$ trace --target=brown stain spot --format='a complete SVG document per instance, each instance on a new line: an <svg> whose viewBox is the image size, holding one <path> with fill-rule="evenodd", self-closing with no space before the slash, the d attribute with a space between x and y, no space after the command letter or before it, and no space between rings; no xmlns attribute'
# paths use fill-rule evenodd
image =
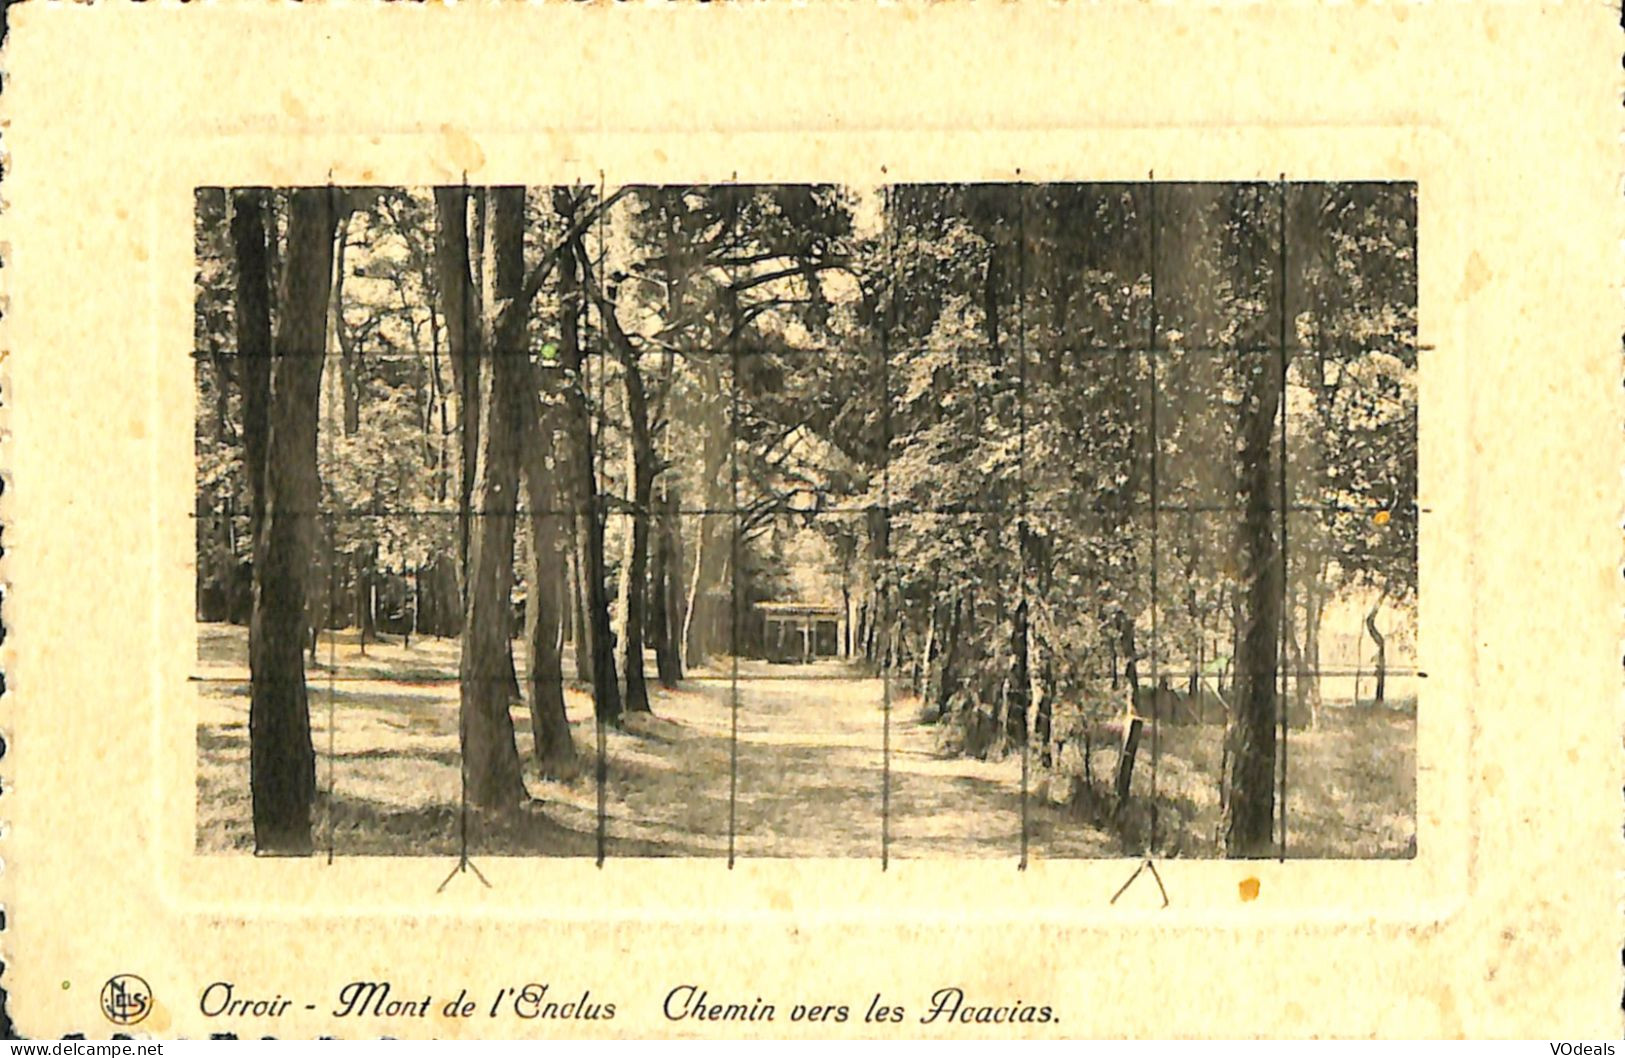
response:
<svg viewBox="0 0 1625 1058"><path fill-rule="evenodd" d="M163 1033L172 1026L172 1018L166 1007L154 998L151 1002L151 1010L147 1016L140 1025L140 1030L156 1034Z"/></svg>
<svg viewBox="0 0 1625 1058"><path fill-rule="evenodd" d="M1372 518L1372 522L1375 526L1382 527L1389 523L1391 516L1388 511L1384 510L1375 513Z"/></svg>
<svg viewBox="0 0 1625 1058"><path fill-rule="evenodd" d="M768 904L772 910L784 912L792 910L793 904L788 892L782 889L772 889L767 893Z"/></svg>
<svg viewBox="0 0 1625 1058"><path fill-rule="evenodd" d="M1457 293L1457 301L1463 301L1470 299L1487 285L1495 275L1477 251L1472 251L1467 260L1461 285Z"/></svg>
<svg viewBox="0 0 1625 1058"><path fill-rule="evenodd" d="M481 168L485 162L485 155L475 139L463 131L450 124L442 125L441 131L445 146L454 170L461 172L472 172Z"/></svg>
<svg viewBox="0 0 1625 1058"><path fill-rule="evenodd" d="M1486 765L1482 779L1487 795L1493 796L1497 794L1504 779L1504 771L1499 765L1492 762Z"/></svg>
<svg viewBox="0 0 1625 1058"><path fill-rule="evenodd" d="M1462 1025L1454 992L1449 986L1441 985L1435 991L1433 998L1438 1008L1443 1029L1443 1034L1458 1039L1462 1031Z"/></svg>
<svg viewBox="0 0 1625 1058"><path fill-rule="evenodd" d="M306 121L309 117L308 110L290 90L282 92L281 103L283 110L291 117L299 121Z"/></svg>
<svg viewBox="0 0 1625 1058"><path fill-rule="evenodd" d="M361 172L360 177L362 181L370 183L375 179L374 171L370 169L363 169Z"/></svg>
<svg viewBox="0 0 1625 1058"><path fill-rule="evenodd" d="M128 219L128 211L121 207L115 207L115 215L117 219L122 220Z"/></svg>
<svg viewBox="0 0 1625 1058"><path fill-rule="evenodd" d="M130 420L129 427L129 431L132 439L139 440L144 440L146 436L146 431L144 423L140 417L135 417Z"/></svg>
<svg viewBox="0 0 1625 1058"><path fill-rule="evenodd" d="M655 148L653 152L654 159L659 163L663 164L668 161L668 156L666 152L659 148Z"/></svg>
<svg viewBox="0 0 1625 1058"><path fill-rule="evenodd" d="M148 260L148 253L142 244L133 244L132 249L133 255L138 262L144 262Z"/></svg>
<svg viewBox="0 0 1625 1058"><path fill-rule="evenodd" d="M1260 880L1256 877L1249 877L1242 880L1238 886L1241 902L1251 902L1258 898L1261 886Z"/></svg>

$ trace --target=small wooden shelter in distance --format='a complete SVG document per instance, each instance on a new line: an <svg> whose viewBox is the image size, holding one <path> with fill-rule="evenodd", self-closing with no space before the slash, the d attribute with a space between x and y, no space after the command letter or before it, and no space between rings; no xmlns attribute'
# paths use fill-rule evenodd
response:
<svg viewBox="0 0 1625 1058"><path fill-rule="evenodd" d="M845 631L846 616L840 605L800 601L767 601L756 603L755 608L761 631L761 656L769 661L782 662L803 662L825 657L840 657L846 640Z"/></svg>

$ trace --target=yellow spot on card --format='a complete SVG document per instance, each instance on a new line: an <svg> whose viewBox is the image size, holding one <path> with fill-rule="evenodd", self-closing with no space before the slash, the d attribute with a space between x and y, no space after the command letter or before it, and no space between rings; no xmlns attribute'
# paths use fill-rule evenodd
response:
<svg viewBox="0 0 1625 1058"><path fill-rule="evenodd" d="M1244 902L1249 902L1254 900L1258 897L1260 889L1260 880L1255 877L1249 877L1239 882L1239 891L1240 899Z"/></svg>
<svg viewBox="0 0 1625 1058"><path fill-rule="evenodd" d="M441 127L441 132L454 169L467 173L480 169L485 163L485 155L476 140L465 132L449 123Z"/></svg>
<svg viewBox="0 0 1625 1058"><path fill-rule="evenodd" d="M1390 513L1387 510L1379 511L1372 517L1373 524L1380 527L1386 525L1390 520Z"/></svg>
<svg viewBox="0 0 1625 1058"><path fill-rule="evenodd" d="M156 1000L152 1000L151 1010L143 1027L154 1033L160 1033L166 1031L172 1024L171 1016L165 1007Z"/></svg>

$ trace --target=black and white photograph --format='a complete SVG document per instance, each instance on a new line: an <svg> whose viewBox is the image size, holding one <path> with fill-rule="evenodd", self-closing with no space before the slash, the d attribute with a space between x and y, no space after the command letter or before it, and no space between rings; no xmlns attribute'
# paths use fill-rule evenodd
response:
<svg viewBox="0 0 1625 1058"><path fill-rule="evenodd" d="M1165 858L1406 859L1417 855L1417 723L1427 680L1418 648L1418 196L1415 182L1299 182L772 184L197 188L195 202L196 852L209 855L783 859L1030 860Z"/></svg>

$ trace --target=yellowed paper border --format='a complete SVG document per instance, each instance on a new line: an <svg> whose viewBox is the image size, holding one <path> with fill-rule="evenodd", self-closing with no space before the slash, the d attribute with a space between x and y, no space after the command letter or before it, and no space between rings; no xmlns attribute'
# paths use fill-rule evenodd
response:
<svg viewBox="0 0 1625 1058"><path fill-rule="evenodd" d="M1082 7L656 9L21 9L7 61L9 360L7 677L6 980L21 1031L108 1033L95 992L114 973L141 973L161 1006L146 1027L158 1036L222 1030L199 1010L199 992L216 979L318 1005L230 1027L280 1035L678 1034L1610 1034L1618 1031L1618 338L1617 51L1607 12L1583 8ZM1420 193L1421 541L1418 856L1410 862L1159 863L1173 906L1142 887L1111 904L1133 861L931 862L741 861L481 860L492 887L440 884L451 864L437 859L271 861L195 854L195 708L186 676L193 666L192 188L216 184L479 183L1144 179L1415 179ZM864 1003L876 992L918 1011L932 991L952 984L990 1002L1043 1001L1060 1013L1053 1026L706 1025L666 1020L659 1000L685 982L726 997ZM326 1013L343 983L368 977L448 998L537 981L615 1002L610 1023L352 1019L336 1027ZM1244 877L1260 879L1258 900L1238 899Z"/></svg>

